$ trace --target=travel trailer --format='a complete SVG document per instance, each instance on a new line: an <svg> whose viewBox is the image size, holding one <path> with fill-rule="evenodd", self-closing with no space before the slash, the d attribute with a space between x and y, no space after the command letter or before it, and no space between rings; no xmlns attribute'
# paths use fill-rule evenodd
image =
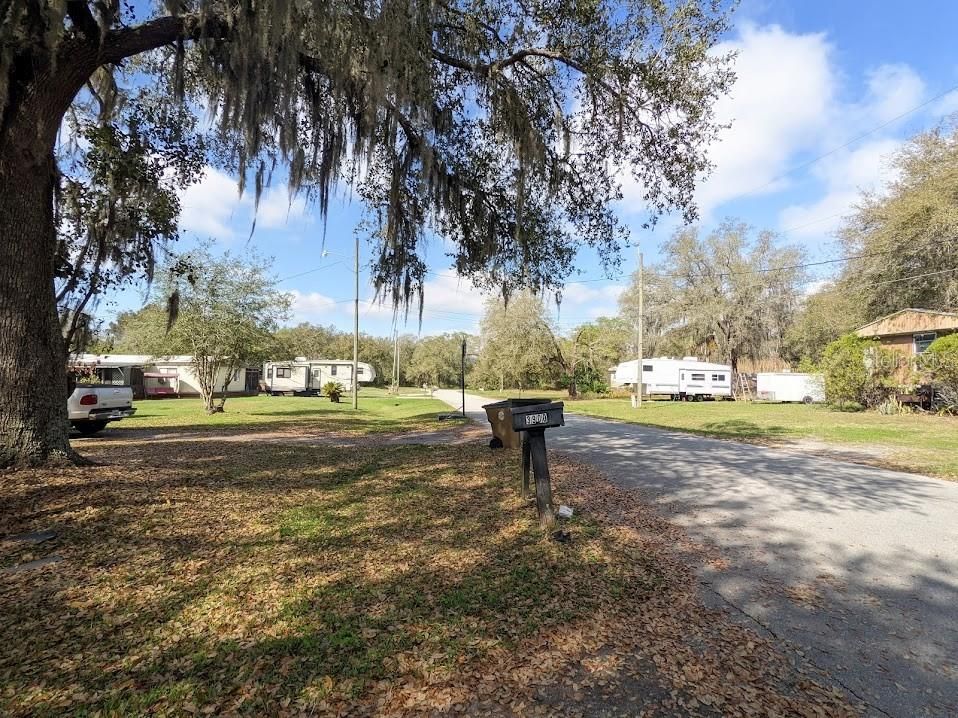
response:
<svg viewBox="0 0 958 718"><path fill-rule="evenodd" d="M760 400L779 402L802 402L807 404L825 401L824 382L822 375L814 374L785 372L765 373L756 374L756 398Z"/></svg>
<svg viewBox="0 0 958 718"><path fill-rule="evenodd" d="M732 371L729 365L698 361L696 357L686 357L681 359L666 357L659 357L643 360L642 374L643 396L668 396L673 400L695 400L721 398L732 398ZM615 369L612 375L612 386L633 386L637 380L637 360L620 363Z"/></svg>
<svg viewBox="0 0 958 718"><path fill-rule="evenodd" d="M300 394L311 395L321 393L324 385L330 382L338 382L349 392L352 388L352 378L353 362L346 360L308 359L300 357L290 361L276 361L268 362L264 365L263 380L268 391L273 394ZM359 361L357 369L358 381L360 385L374 381L376 377L375 369L369 364Z"/></svg>

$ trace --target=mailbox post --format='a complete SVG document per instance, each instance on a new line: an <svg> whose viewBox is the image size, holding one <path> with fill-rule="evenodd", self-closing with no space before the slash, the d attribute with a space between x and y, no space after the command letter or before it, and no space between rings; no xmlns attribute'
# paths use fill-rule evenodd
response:
<svg viewBox="0 0 958 718"><path fill-rule="evenodd" d="M529 487L529 475L530 463L534 475L537 507L540 525L545 528L550 527L555 520L551 491L551 482L548 465L545 438L545 429L564 426L563 402L550 402L529 406L517 407L512 410L513 431L523 432L522 451L522 495L527 498Z"/></svg>

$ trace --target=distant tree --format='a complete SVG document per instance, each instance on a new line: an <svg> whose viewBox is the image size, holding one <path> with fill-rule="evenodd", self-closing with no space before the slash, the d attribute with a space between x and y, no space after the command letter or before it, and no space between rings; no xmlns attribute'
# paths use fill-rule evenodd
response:
<svg viewBox="0 0 958 718"><path fill-rule="evenodd" d="M703 239L696 228L680 229L663 248L663 261L652 270L659 280L648 311L656 317L657 329L683 334L689 346L706 346L714 341L721 357L736 370L740 359L746 357L755 360L781 356L785 331L799 306L805 275L801 265L805 254L798 247L777 247L775 234L764 231L754 235L748 226L739 222L727 221Z"/></svg>
<svg viewBox="0 0 958 718"><path fill-rule="evenodd" d="M668 355L675 347L677 341L681 346L690 341L688 337L674 337L674 330L682 325L682 317L676 314L678 307L674 305L672 293L674 289L672 278L666 275L667 269L660 270L654 267L646 267L643 274L644 288L643 315L643 348L644 356ZM638 273L633 271L628 284L619 299L619 319L628 327L627 356L634 359L637 355L637 333L639 297ZM679 353L688 353L683 346Z"/></svg>
<svg viewBox="0 0 958 718"><path fill-rule="evenodd" d="M884 191L863 195L854 214L849 217L839 232L847 255L861 257L847 263L837 285L861 308L862 318L867 322L906 307L914 307L948 311L958 310L958 147L958 125L954 119L946 125L917 135L889 160L897 178Z"/></svg>
<svg viewBox="0 0 958 718"><path fill-rule="evenodd" d="M575 397L580 390L600 393L608 388L608 369L617 364L625 358L627 353L634 345L635 331L625 319L601 317L593 321L577 327L559 342L564 360L565 376L561 382L568 390L570 397Z"/></svg>
<svg viewBox="0 0 958 718"><path fill-rule="evenodd" d="M200 391L207 414L224 410L227 388L243 367L261 364L278 350L273 332L289 310L290 297L276 289L275 280L269 273L270 264L253 253L241 258L228 253L216 258L204 248L179 258L160 280L165 293L175 297L174 320L170 326L167 306L152 305L137 313L118 343L120 347L133 347L156 356L187 354L192 356L191 367L198 381Z"/></svg>
<svg viewBox="0 0 958 718"><path fill-rule="evenodd" d="M454 386L458 384L462 363L461 342L467 336L460 333L424 337L417 342L405 371L407 376L418 384L425 383L442 387L447 386Z"/></svg>
<svg viewBox="0 0 958 718"><path fill-rule="evenodd" d="M555 381L565 375L568 362L561 350L554 327L543 299L530 292L521 292L507 303L500 299L489 299L480 326L480 352L473 378L474 382L490 386L523 389Z"/></svg>
<svg viewBox="0 0 958 718"><path fill-rule="evenodd" d="M293 358L299 356L311 359L345 359L339 354L341 342L340 335L344 334L333 325L322 326L304 322L291 327L283 327L277 330L276 335L277 344L282 348L282 353L286 356L277 358Z"/></svg>
<svg viewBox="0 0 958 718"><path fill-rule="evenodd" d="M827 345L865 323L860 305L856 294L848 291L840 285L831 284L804 298L785 334L784 341L783 358L796 366L804 360L813 364L818 364Z"/></svg>

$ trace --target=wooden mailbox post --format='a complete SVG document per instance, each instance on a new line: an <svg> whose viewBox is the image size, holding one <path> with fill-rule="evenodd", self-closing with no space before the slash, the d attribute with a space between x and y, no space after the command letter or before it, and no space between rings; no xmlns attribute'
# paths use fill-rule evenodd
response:
<svg viewBox="0 0 958 718"><path fill-rule="evenodd" d="M545 440L545 429L564 426L564 405L561 401L512 408L512 429L517 432L523 432L522 451L522 495L525 499L529 493L529 472L531 467L534 475L537 508L540 524L545 528L549 527L555 522L555 514L552 502L551 487Z"/></svg>

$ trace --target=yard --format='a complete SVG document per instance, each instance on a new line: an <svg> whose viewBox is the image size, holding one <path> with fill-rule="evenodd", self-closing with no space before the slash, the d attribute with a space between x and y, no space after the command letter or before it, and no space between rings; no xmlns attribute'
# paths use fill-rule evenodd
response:
<svg viewBox="0 0 958 718"><path fill-rule="evenodd" d="M52 529L57 537L41 544L0 541L0 714L13 716L241 714L252 715L410 715L447 711L477 714L667 715L734 714L848 715L853 708L817 683L810 665L701 604L691 566L695 560L722 565L714 550L691 544L679 529L584 466L553 458L556 499L576 507L569 544L552 541L537 526L534 509L516 495L516 454L490 451L480 444L387 446L391 431L432 424L436 401L366 399L360 413L324 400L263 398L227 401L227 413L209 419L190 401L142 402L134 424L151 431L119 431L82 442L83 453L102 465L0 474L5 509L0 516L0 536ZM340 428L345 419L352 439L365 447L228 441L240 425L255 429L276 422L297 429ZM203 441L178 441L182 427L213 424ZM41 556L60 560L42 568L9 571Z"/></svg>
<svg viewBox="0 0 958 718"><path fill-rule="evenodd" d="M365 434L436 428L436 414L449 410L446 405L436 400L422 397L390 396L381 390L362 388L359 398L360 410L352 410L351 396L345 394L339 404L324 397L307 397L261 396L228 398L223 413L206 415L201 399L172 399L139 401L135 403L137 411L134 416L112 425L104 435L109 435L110 429L154 429L158 428L227 429L305 428L342 434Z"/></svg>
<svg viewBox="0 0 958 718"><path fill-rule="evenodd" d="M829 447L849 447L874 457L875 463L905 470L958 479L958 418L926 415L883 415L876 412L840 412L818 405L731 402L690 402L646 401L640 410L632 408L629 400L605 399L577 401L566 405L568 410L583 414L690 432L707 436L774 445L794 444L811 448L819 443Z"/></svg>

